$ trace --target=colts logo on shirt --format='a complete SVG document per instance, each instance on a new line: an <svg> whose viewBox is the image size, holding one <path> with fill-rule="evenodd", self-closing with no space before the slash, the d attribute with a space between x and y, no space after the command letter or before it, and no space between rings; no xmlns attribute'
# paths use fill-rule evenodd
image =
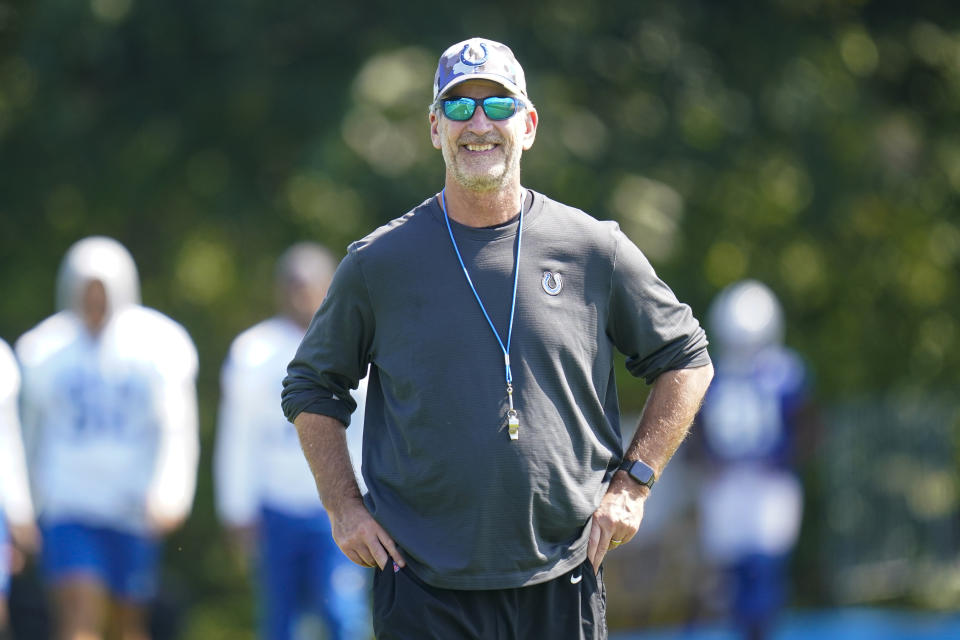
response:
<svg viewBox="0 0 960 640"><path fill-rule="evenodd" d="M563 286L563 282L561 274L558 272L545 271L542 280L542 286L545 292L551 296L555 296L559 294Z"/></svg>

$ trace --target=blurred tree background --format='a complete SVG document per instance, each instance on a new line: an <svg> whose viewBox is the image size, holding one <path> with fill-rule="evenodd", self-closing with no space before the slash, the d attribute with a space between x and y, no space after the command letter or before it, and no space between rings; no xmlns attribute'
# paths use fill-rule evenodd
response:
<svg viewBox="0 0 960 640"><path fill-rule="evenodd" d="M938 479L932 517L956 519L956 403L949 392L960 384L958 261L960 254L960 8L948 0L908 3L885 0L637 0L456 3L259 1L0 0L0 334L10 342L52 311L55 272L66 247L87 234L109 234L130 248L142 274L144 302L185 324L199 347L203 456L194 514L167 547L169 591L179 599L185 638L248 638L253 615L243 572L228 557L213 514L210 465L220 365L235 334L273 312L272 269L275 258L294 240L317 239L342 255L350 241L406 211L442 188L442 159L429 143L425 116L437 57L450 43L478 34L508 43L523 64L541 120L537 144L524 158L524 184L605 219L616 219L700 319L721 287L743 277L759 278L776 290L786 310L789 344L805 354L816 373L816 397L845 416L876 398L938 398ZM799 601L818 606L833 603L820 556L831 481L870 461L854 457L847 467L817 462L837 459L826 446L806 466L811 494L797 580ZM633 381L623 380L625 410L638 411L644 393ZM916 606L931 602L894 589ZM959 535L948 525L948 554ZM930 546L920 538L910 554Z"/></svg>

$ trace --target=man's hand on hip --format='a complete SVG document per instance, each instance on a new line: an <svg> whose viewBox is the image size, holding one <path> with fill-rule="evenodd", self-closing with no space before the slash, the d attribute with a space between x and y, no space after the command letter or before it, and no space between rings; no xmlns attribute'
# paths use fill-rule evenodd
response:
<svg viewBox="0 0 960 640"><path fill-rule="evenodd" d="M628 478L624 472L620 471L615 474L598 508L592 516L592 526L588 546L588 557L597 573L607 552L628 541L635 535L643 519L645 501L650 489L639 485Z"/></svg>
<svg viewBox="0 0 960 640"><path fill-rule="evenodd" d="M352 561L364 567L377 567L384 570L391 559L401 567L406 565L394 542L389 535L370 514L361 500L351 500L343 505L337 514L330 513L332 532L335 541L344 554Z"/></svg>
<svg viewBox="0 0 960 640"><path fill-rule="evenodd" d="M373 518L363 503L350 458L345 436L346 425L329 416L304 412L298 415L294 423L297 429L303 451L313 473L321 498L330 518L334 541L350 560L362 566L385 568L391 557L401 567L406 565L391 537Z"/></svg>

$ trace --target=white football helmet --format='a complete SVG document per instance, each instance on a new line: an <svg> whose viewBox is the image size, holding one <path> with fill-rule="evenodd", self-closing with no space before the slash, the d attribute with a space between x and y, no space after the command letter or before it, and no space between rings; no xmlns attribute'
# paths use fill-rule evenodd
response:
<svg viewBox="0 0 960 640"><path fill-rule="evenodd" d="M91 236L78 241L69 248L61 263L57 279L56 305L58 310L72 309L77 310L80 303L80 297L87 283L92 280L98 280L103 283L107 299L107 312L109 316L126 306L140 303L140 292L139 279L135 262L127 249L117 241L111 238L100 236Z"/></svg>
<svg viewBox="0 0 960 640"><path fill-rule="evenodd" d="M720 357L750 356L769 346L782 344L784 337L784 325L782 308L777 298L770 288L758 281L749 279L726 286L714 300L709 309L710 341L716 346Z"/></svg>

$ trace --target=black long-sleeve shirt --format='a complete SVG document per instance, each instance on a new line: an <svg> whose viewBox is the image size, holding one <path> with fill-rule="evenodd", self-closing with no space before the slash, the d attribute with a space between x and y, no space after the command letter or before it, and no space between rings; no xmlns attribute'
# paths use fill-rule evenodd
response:
<svg viewBox="0 0 960 640"><path fill-rule="evenodd" d="M709 364L706 336L688 306L679 302L636 246L611 222L603 222L530 190L524 215L516 308L510 352L515 404L520 419L519 439L507 436L507 396L503 353L460 267L436 197L353 244L339 267L326 298L288 370L281 403L290 421L303 411L331 416L347 424L353 407L349 392L370 368L364 435L363 470L369 492L364 499L373 516L393 537L416 574L434 586L457 589L511 588L550 580L585 560L590 520L623 453L613 366L615 348L626 354L628 371L650 382L665 371ZM518 228L516 220L495 228L472 228L450 222L467 270L504 345L509 324Z"/></svg>

